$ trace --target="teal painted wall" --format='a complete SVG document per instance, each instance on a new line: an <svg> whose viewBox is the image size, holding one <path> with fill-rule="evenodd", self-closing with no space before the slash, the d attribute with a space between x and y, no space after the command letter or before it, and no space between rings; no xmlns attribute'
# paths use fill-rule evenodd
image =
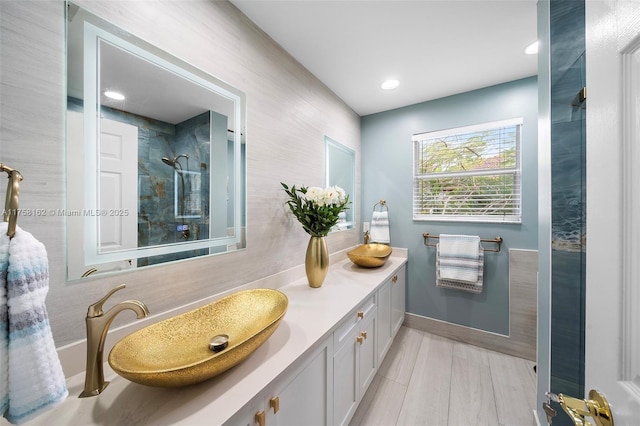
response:
<svg viewBox="0 0 640 426"><path fill-rule="evenodd" d="M362 221L370 222L373 205L381 199L386 199L389 210L391 246L409 248L407 287L407 312L426 317L506 335L509 331L508 314L509 295L508 282L508 252L510 248L537 249L538 227L537 160L538 92L536 76L367 116L361 117L362 153ZM412 134L507 119L516 117L523 117L522 162L522 224L483 224L427 221L412 221ZM479 235L482 239L503 236L502 253L486 253L484 290L481 295L456 290L437 288L435 284L435 248L424 246L422 232L438 235L442 233Z"/></svg>

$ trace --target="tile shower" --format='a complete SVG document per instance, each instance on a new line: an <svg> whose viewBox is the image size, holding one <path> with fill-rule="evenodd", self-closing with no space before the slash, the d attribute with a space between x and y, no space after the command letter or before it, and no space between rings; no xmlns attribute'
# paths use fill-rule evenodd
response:
<svg viewBox="0 0 640 426"><path fill-rule="evenodd" d="M551 56L551 120L552 223L551 348L551 392L562 393L583 399L584 379L585 277L586 233L585 127L586 101L580 96L585 83L585 4L581 1L551 0L550 5ZM571 425L569 416L558 416L554 423Z"/></svg>

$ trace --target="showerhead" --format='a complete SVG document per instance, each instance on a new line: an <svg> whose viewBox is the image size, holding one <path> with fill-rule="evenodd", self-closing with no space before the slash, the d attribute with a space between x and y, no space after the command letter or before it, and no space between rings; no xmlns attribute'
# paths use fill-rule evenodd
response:
<svg viewBox="0 0 640 426"><path fill-rule="evenodd" d="M182 167L178 160L182 157L186 158L188 161L189 155L185 154L181 154L175 157L176 158L171 159L167 157L162 157L162 162L176 169L178 165L182 170Z"/></svg>

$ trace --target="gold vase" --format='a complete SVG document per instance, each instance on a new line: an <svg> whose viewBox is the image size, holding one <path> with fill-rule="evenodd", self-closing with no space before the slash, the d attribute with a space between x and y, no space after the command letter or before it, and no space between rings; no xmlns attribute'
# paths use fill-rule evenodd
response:
<svg viewBox="0 0 640 426"><path fill-rule="evenodd" d="M305 269L308 281L310 287L317 288L321 286L327 274L329 265L329 255L325 237L317 237L311 236L306 252L305 263Z"/></svg>

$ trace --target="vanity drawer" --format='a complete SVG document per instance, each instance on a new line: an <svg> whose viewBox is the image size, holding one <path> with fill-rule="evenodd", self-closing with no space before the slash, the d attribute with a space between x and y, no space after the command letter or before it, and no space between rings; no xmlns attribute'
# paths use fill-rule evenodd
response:
<svg viewBox="0 0 640 426"><path fill-rule="evenodd" d="M361 321L371 315L375 315L376 301L376 293L368 298L340 324L334 333L334 352L339 350L344 341L348 338L354 328Z"/></svg>

